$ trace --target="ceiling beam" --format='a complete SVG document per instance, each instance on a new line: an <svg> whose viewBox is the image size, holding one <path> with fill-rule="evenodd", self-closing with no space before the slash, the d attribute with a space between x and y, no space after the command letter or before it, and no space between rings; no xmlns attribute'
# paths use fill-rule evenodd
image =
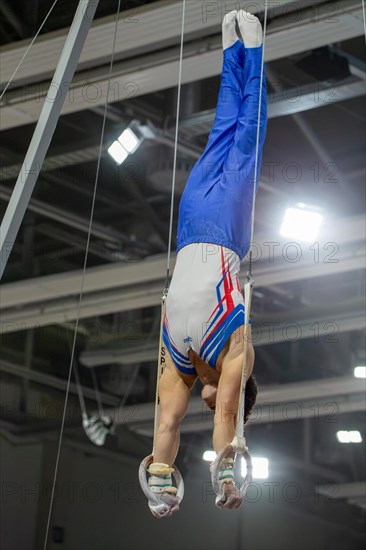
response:
<svg viewBox="0 0 366 550"><path fill-rule="evenodd" d="M365 380L350 377L337 377L282 384L278 386L261 387L251 419L249 423L265 423L275 421L293 421L305 418L315 418L326 416L330 419L337 420L337 415L348 411L361 411L366 409L365 394ZM117 424L130 425L134 431L149 430L149 434L153 432L154 403L142 403L137 406L133 405L118 409L107 409L105 413L112 416ZM191 398L186 418L182 425L182 431L196 431L211 430L213 415L199 396Z"/></svg>
<svg viewBox="0 0 366 550"><path fill-rule="evenodd" d="M181 28L181 2L177 0L162 0L153 4L140 6L129 10L122 11L120 15L119 30L116 38L115 51L115 59L126 59L159 49L163 46L179 44ZM51 77L55 68L69 29L65 28L41 36L33 46L27 57L27 62L20 67L14 79L14 84L39 82ZM232 0L206 2L198 0L187 2L186 10L185 33L186 40L196 36L204 37L219 31L224 14L233 9L237 3ZM115 25L115 14L94 20L79 61L78 71L95 66L100 66L109 60L112 46L112 38ZM29 44L29 39L3 48L0 57L2 82L7 82ZM293 11L293 0L279 0L270 4L269 18L276 17ZM242 2L243 6L260 11L264 9L264 0L254 2ZM5 15L9 17L13 10L6 9ZM312 12L315 17L317 12L313 8Z"/></svg>
<svg viewBox="0 0 366 550"><path fill-rule="evenodd" d="M85 218L84 219L77 215L34 198L31 198L28 205L28 210L37 214L87 234L89 230L89 220ZM93 224L91 228L91 236L112 244L117 247L122 242L128 241L127 237L111 228L106 228L106 226L93 221ZM11 197L11 190L6 188L5 186L0 185L0 198L8 202Z"/></svg>
<svg viewBox="0 0 366 550"><path fill-rule="evenodd" d="M314 261L314 252L305 247L289 242L275 233L255 237L256 248L262 256L261 260L255 262L254 270L257 288L320 277L327 277L365 268L365 249L363 239L365 232L365 219L361 217L339 220L336 227L332 224L324 229L318 240L320 252L330 243L335 243L338 250L332 261L326 261L330 253L337 249L331 248L319 261ZM136 262L110 264L87 269L84 282L84 294L80 318L86 318L159 305L166 267L166 255L158 255ZM78 271L61 273L3 285L1 295L2 309L1 332L9 332L75 320L82 272ZM290 245L292 253L300 254L297 262L289 261L284 253ZM271 247L275 241L273 254L269 254ZM244 283L244 269L241 278ZM173 263L175 255L171 255Z"/></svg>
<svg viewBox="0 0 366 550"><path fill-rule="evenodd" d="M55 299L49 298L48 300L23 306L18 306L2 310L0 333L7 333L41 327L50 324L58 324L72 321L76 319L78 299L76 295L70 299L67 289L67 272L62 286L62 294L66 297ZM156 282L149 282L144 285L140 284L127 288L120 287L99 292L85 293L79 318L83 319L156 306L160 304L164 278ZM311 263L307 266L288 267L287 264L276 271L276 278L273 283L287 283L293 281L345 273L358 269L364 269L366 256L362 255L352 259L342 258L339 264L328 264L321 263L315 266ZM345 319L341 317L339 321L343 327L343 331L353 330L364 326L364 318L362 314L350 319ZM272 286L272 272L271 265L268 265L266 270L256 274L256 288ZM281 341L282 325L274 327L272 338ZM42 284L42 290L51 291L52 283L50 279L51 286L47 289L47 283ZM311 327L307 327L306 332L306 337L312 337ZM327 333L326 327L323 332Z"/></svg>
<svg viewBox="0 0 366 550"><path fill-rule="evenodd" d="M99 156L99 147L76 148L71 144L71 151L65 152L49 156L44 162L42 169L42 173L55 171L77 165L95 161ZM4 161L0 173L0 181L14 180L18 177L22 165L18 163L6 166ZM165 133L158 129L154 129L155 135L154 140L148 141L152 143L161 143L171 148L175 148L174 136ZM187 154L195 159L199 159L202 153L201 149L190 144L185 144L181 138L178 144L178 150L183 154ZM110 145L107 141L107 145L102 149L102 155L106 154ZM124 127L123 121L121 121L121 128Z"/></svg>
<svg viewBox="0 0 366 550"><path fill-rule="evenodd" d="M317 492L322 495L324 495L328 498L339 499L353 499L362 498L365 502L366 498L366 483L363 481L356 481L358 482L343 483L337 485L337 490L332 494L329 489L329 485L319 485L317 488Z"/></svg>
<svg viewBox="0 0 366 550"><path fill-rule="evenodd" d="M85 147L81 149L72 149L68 152L51 155L46 158L42 166L42 172L47 171L54 171L66 168L78 164L91 162L98 158L99 154L99 146L93 146L91 147ZM18 177L22 164L15 164L6 166L3 162L0 174L0 180L4 181L14 179Z"/></svg>
<svg viewBox="0 0 366 550"><path fill-rule="evenodd" d="M58 377L13 363L5 360L0 360L0 372L1 372L20 378L24 379L65 392L67 388L67 381ZM100 395L103 403L115 406L122 400L118 397L114 397L100 390ZM96 394L94 390L84 386L82 386L82 391L85 398L97 401ZM70 392L77 395L78 391L75 383L71 382L69 387Z"/></svg>
<svg viewBox="0 0 366 550"><path fill-rule="evenodd" d="M364 96L365 92L365 78L361 79L356 79L352 77L339 82L335 85L330 86L325 83L310 84L294 89L286 90L286 89L268 96L268 118L271 119L294 114L326 106L352 98ZM208 134L211 130L216 111L213 109L200 113L196 113L180 122L180 135L186 139L191 139L192 137L204 134Z"/></svg>
<svg viewBox="0 0 366 550"><path fill-rule="evenodd" d="M352 0L339 2L337 15L330 25L326 14L314 19L313 9L300 11L296 22L291 24L286 16L280 17L269 27L266 52L266 62L298 53L362 35L364 31L361 4ZM145 56L115 63L111 85L110 103L121 101L176 86L178 73L179 49L165 50ZM222 58L221 35L214 39L209 38L186 44L182 84L188 83L219 75L222 67ZM77 76L61 113L68 114L105 104L108 87L108 81L105 68L98 68L93 72L87 71ZM41 86L8 93L7 103L1 107L1 128L6 129L35 122L38 118L47 93ZM162 23L156 30L156 38L161 42ZM334 16L334 5L329 13L329 17ZM176 28L179 19L174 11ZM197 19L202 20L202 12Z"/></svg>
<svg viewBox="0 0 366 550"><path fill-rule="evenodd" d="M64 230L59 227L55 227L47 223L41 223L36 226L37 233L41 234L58 242L64 243L68 245L67 247L60 251L60 249L52 250L50 252L42 253L41 260L44 259L47 261L54 261L61 257L74 256L77 251L82 251L85 255L86 239L74 232L69 232ZM103 242L98 241L96 242L91 242L88 249L90 254L107 262L112 262L116 261L116 254L108 249Z"/></svg>
<svg viewBox="0 0 366 550"><path fill-rule="evenodd" d="M109 264L87 269L86 273L84 289L85 294L129 287L146 283L150 284L156 282L160 283L165 278L166 264L166 255L156 255L138 261L120 262L113 265ZM282 272L284 266L291 273L291 266L312 264L317 272L317 264L330 265L337 271L337 265L342 263L338 254L332 262L320 261L320 255L314 263L314 251L309 250L307 245L300 247L301 257L298 262L288 262L284 256L284 248L290 243L273 230L271 234L254 235L254 266L256 274L256 286L267 286L271 284L293 280L293 274L286 276L278 281L275 275L277 266ZM2 285L1 290L1 302L3 310L13 307L46 301L52 299L62 299L71 295L78 295L80 289L79 285L82 271L76 271L44 276ZM354 243L360 243L361 247L358 254L362 258L364 254L363 242L365 233L366 222L363 215L336 220L336 224L332 221L325 223L323 228L318 237L319 251L326 244L332 242L336 243L340 250ZM269 277L270 270L276 282ZM170 260L175 261L175 253Z"/></svg>
<svg viewBox="0 0 366 550"><path fill-rule="evenodd" d="M252 326L252 339L255 347L284 342L292 343L304 339L310 339L313 343L325 336L336 339L340 333L356 330L363 330L366 326L366 319L363 306L358 299L351 302L340 302L321 312L317 311L313 308L300 309L272 317L258 316ZM156 362L158 358L158 348L156 344L160 336L156 333L156 337L152 339L153 343L146 345L144 337L138 345L124 345L89 349L82 352L79 357L80 363L87 367L92 368L112 364L129 365L137 363ZM338 313L341 308L342 313Z"/></svg>
<svg viewBox="0 0 366 550"><path fill-rule="evenodd" d="M251 425L262 424L276 422L294 422L298 420L327 417L339 422L339 415L355 412L361 412L366 410L366 405L364 397L360 392L354 397L346 399L341 396L337 397L332 396L315 400L311 398L300 402L291 400L287 403L279 405L277 402L268 402L264 405L259 404L254 408L250 422ZM186 416L181 426L181 433L191 433L207 431L212 431L213 427L213 419L206 417L213 414L208 409L199 415ZM131 429L142 435L152 436L153 430L150 422L142 425L133 426Z"/></svg>
<svg viewBox="0 0 366 550"><path fill-rule="evenodd" d="M295 114L341 102L353 98L364 96L365 92L365 78L361 79L352 77L339 82L331 87L326 83L310 84L296 89L285 90L268 96L268 118L271 119ZM213 109L200 113L196 113L189 117L180 121L180 129L178 149L182 154L188 154L191 158L199 159L202 153L200 148L188 144L192 137L210 133L217 110ZM72 151L49 156L45 161L42 167L42 173L93 161L99 157L99 146L77 149L73 148ZM0 180L11 180L17 178L21 168L21 164L4 165L0 172ZM163 133L157 130L154 141L174 148L174 134ZM108 145L103 150L104 155L107 151ZM183 143L184 138L188 143Z"/></svg>

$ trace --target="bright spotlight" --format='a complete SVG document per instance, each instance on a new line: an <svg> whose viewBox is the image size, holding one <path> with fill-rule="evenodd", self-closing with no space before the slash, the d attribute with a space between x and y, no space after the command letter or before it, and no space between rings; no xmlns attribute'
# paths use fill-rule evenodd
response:
<svg viewBox="0 0 366 550"><path fill-rule="evenodd" d="M302 203L298 203L297 205L286 210L282 225L280 230L280 234L285 237L307 242L313 242L317 237L319 229L323 219L323 217L320 212Z"/></svg>
<svg viewBox="0 0 366 550"><path fill-rule="evenodd" d="M267 458L257 457L252 457L253 469L253 479L267 479L269 475L269 462ZM207 461L212 462L216 459L216 452L212 450L206 450L203 454L203 460ZM244 458L241 459L241 474L244 479L246 477L247 469L246 462Z"/></svg>
<svg viewBox="0 0 366 550"><path fill-rule="evenodd" d="M366 366L358 366L354 368L354 376L357 378L366 378Z"/></svg>
<svg viewBox="0 0 366 550"><path fill-rule="evenodd" d="M362 438L360 432L355 430L350 431L346 431L345 430L341 431L338 431L336 434L337 438L340 443L360 443L362 442Z"/></svg>
<svg viewBox="0 0 366 550"><path fill-rule="evenodd" d="M207 461L212 462L215 460L216 456L216 452L212 450L206 450L203 454L203 460Z"/></svg>
<svg viewBox="0 0 366 550"><path fill-rule="evenodd" d="M126 159L129 155L129 154L126 150L119 142L120 141L116 141L109 147L108 152L118 165L121 165Z"/></svg>
<svg viewBox="0 0 366 550"><path fill-rule="evenodd" d="M253 479L267 479L269 475L269 462L267 458L261 457L252 457L253 471ZM244 458L242 458L241 463L241 474L244 479L247 473L247 467L246 462Z"/></svg>
<svg viewBox="0 0 366 550"><path fill-rule="evenodd" d="M128 128L119 136L118 140L120 143L129 154L133 154L137 149L139 146L141 142L134 132L129 128Z"/></svg>

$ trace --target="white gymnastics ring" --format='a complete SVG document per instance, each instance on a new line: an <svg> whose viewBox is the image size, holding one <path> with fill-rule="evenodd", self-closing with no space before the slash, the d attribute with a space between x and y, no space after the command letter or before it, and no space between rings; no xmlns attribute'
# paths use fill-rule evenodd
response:
<svg viewBox="0 0 366 550"><path fill-rule="evenodd" d="M141 488L148 500L151 511L156 515L163 517L170 511L170 506L157 494L152 492L147 481L147 471L149 467L154 461L153 455L149 455L142 460L139 469L139 480ZM175 463L173 466L174 470L173 475L176 484L177 490L176 496L180 504L184 495L184 484L183 479Z"/></svg>
<svg viewBox="0 0 366 550"><path fill-rule="evenodd" d="M245 497L247 489L253 478L253 470L252 459L247 446L245 444L237 445L236 442L236 438L234 438L233 442L229 444L218 453L211 467L211 478L213 489L216 495L216 499L215 503L220 509L219 503L224 496L223 487L219 480L219 470L222 460L233 453L239 454L243 456L247 465L247 471L246 476L240 490L242 497Z"/></svg>

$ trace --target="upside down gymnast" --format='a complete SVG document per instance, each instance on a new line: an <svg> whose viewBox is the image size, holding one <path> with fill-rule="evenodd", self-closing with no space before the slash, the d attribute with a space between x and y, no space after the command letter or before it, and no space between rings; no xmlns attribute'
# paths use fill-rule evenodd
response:
<svg viewBox="0 0 366 550"><path fill-rule="evenodd" d="M164 369L159 383L160 417L154 451L154 461L149 468L149 485L151 490L170 506L169 517L180 508L171 477L172 468L179 446L180 424L186 414L191 389L198 377L203 384L202 398L214 412L213 446L216 452L224 448L234 437L243 361L244 303L238 277L240 264L250 247L255 162L262 54L262 26L256 17L244 11L233 11L226 15L223 24L223 37L224 59L215 121L205 151L192 170L181 199L179 211L177 257L166 303L166 311L163 323L163 343ZM219 479L225 493L220 503L221 508L238 509L242 502L242 497L234 482L233 471L233 460L228 459L220 465ZM255 402L257 389L252 374L254 362L254 350L250 341L248 349L245 407L245 423ZM259 175L267 122L267 103L265 78L263 78L258 167ZM243 41L236 34L237 21Z"/></svg>

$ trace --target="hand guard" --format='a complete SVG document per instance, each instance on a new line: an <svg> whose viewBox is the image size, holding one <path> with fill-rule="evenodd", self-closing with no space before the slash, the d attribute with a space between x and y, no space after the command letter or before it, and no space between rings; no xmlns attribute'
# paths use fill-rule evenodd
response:
<svg viewBox="0 0 366 550"><path fill-rule="evenodd" d="M82 421L82 425L87 436L95 445L99 446L103 446L105 442L107 435L114 433L114 425L111 417L107 416L102 416L100 417L96 416L90 417L85 416Z"/></svg>
<svg viewBox="0 0 366 550"><path fill-rule="evenodd" d="M171 516L171 510L173 505L169 503L169 493L163 492L163 496L160 494L154 493L148 484L146 475L150 465L153 463L153 455L149 455L141 462L139 470L139 479L141 487L148 500L148 505L153 515L158 519ZM183 479L176 465L174 465L174 470L173 474L177 487L177 492L176 496L180 504L184 495L184 486Z"/></svg>

